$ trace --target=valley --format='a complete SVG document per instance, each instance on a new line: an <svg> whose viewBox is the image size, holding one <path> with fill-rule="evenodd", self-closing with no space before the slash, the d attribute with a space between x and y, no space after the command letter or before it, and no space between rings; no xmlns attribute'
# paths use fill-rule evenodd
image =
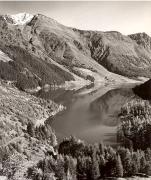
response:
<svg viewBox="0 0 151 180"><path fill-rule="evenodd" d="M149 118L145 115L149 111L144 104L142 98L150 99L151 57L151 38L145 33L140 33L128 35L124 35L116 31L109 31L105 32L101 31L81 30L71 27L67 27L52 19L41 14L32 15L24 13L13 15L0 15L0 128L0 179L3 175L8 180L77 180L93 180L110 177L113 178L151 175L150 170L150 165L151 160L146 158L150 152L146 150L151 147L145 144L146 149L144 149L139 145L140 150L139 153L134 138L127 143L125 134L125 130L128 136L133 135L133 128L130 130L128 116L134 125L135 119L135 114L140 121L140 125L144 126L144 133L148 130L145 125L150 125ZM151 139L147 132L143 138ZM133 110L129 112L129 102ZM129 163L128 169L125 163L126 159ZM131 144L136 145L133 150ZM143 122L142 115L139 111L143 111ZM135 167L138 162L139 166ZM126 106L124 110L122 108Z"/></svg>

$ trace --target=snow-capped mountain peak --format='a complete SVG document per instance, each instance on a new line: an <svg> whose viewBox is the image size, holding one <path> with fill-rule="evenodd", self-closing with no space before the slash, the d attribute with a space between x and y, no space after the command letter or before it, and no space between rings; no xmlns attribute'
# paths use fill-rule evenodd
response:
<svg viewBox="0 0 151 180"><path fill-rule="evenodd" d="M16 25L22 25L30 21L31 21L31 20L33 17L33 15L26 13L18 13L20 14L10 15L8 16L13 20L13 24Z"/></svg>

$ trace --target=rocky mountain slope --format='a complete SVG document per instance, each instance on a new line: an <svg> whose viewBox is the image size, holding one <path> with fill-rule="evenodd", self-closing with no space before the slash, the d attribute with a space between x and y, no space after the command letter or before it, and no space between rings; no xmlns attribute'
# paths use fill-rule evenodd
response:
<svg viewBox="0 0 151 180"><path fill-rule="evenodd" d="M140 45L145 48L149 50L151 49L151 37L146 34L147 33L135 33L137 34L133 34L129 35L130 38L136 41L137 44Z"/></svg>
<svg viewBox="0 0 151 180"><path fill-rule="evenodd" d="M54 85L62 85L66 82L72 81L76 82L77 81L82 83L80 84L87 84L86 80L90 82L95 80L94 72L98 74L103 81L106 76L110 79L117 80L122 77L109 72L110 71L122 75L130 77L144 76L149 77L151 76L150 67L151 50L149 47L149 40L143 40L147 36L141 36L141 44L136 40L135 35L125 36L118 32L109 32L87 31L80 30L62 25L52 19L40 14L34 16L25 13L11 16L7 15L0 16L0 50L13 60L8 62L1 61L0 76L2 79L14 81L19 88L23 90L44 86L45 84ZM91 71L91 75L87 72Z"/></svg>
<svg viewBox="0 0 151 180"><path fill-rule="evenodd" d="M132 77L143 76L150 77L150 66L151 54L151 50L147 48L145 48L141 45L138 45L133 39L128 36L125 36L118 32L106 32L102 33L98 32L92 37L92 57L110 71L127 76Z"/></svg>

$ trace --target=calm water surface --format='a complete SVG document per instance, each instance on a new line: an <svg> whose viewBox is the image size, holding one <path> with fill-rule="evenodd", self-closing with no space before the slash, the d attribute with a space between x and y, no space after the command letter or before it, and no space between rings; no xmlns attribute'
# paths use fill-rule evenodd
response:
<svg viewBox="0 0 151 180"><path fill-rule="evenodd" d="M85 91L89 91L92 87L84 88L76 92L72 91L58 90L45 93L46 92L40 92L39 95L41 97L54 99L58 103L63 103L66 107L66 111L61 112L52 119L51 120L51 124L57 135L59 141L67 136L74 135L79 138L84 140L89 143L101 142L102 140L106 144L114 145L118 143L116 143L116 137L117 125L119 120L118 115L122 106L128 101L134 97L134 95L131 88L124 88L107 86L105 87L101 87L87 94L84 94Z"/></svg>

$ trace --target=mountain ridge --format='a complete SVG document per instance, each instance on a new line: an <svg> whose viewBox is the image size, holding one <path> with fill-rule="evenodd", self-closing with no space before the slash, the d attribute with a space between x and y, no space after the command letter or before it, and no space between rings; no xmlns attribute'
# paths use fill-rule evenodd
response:
<svg viewBox="0 0 151 180"><path fill-rule="evenodd" d="M109 31L105 32L99 31L92 31L80 30L71 27L67 27L52 19L40 14L38 14L33 16L29 22L19 25L15 25L8 22L1 15L0 18L1 23L0 26L0 49L11 58L14 59L13 63L2 63L12 69L17 69L18 76L23 76L24 81L32 80L31 87L32 89L41 84L54 84L59 85L64 83L67 81L80 81L86 85L89 75L88 73L84 75L80 68L87 69L90 71L98 73L102 81L106 77L115 81L121 79L121 75L136 79L138 76L151 77L151 70L150 66L151 60L151 49L149 49L149 43L146 39L146 36L141 36L141 44L139 44L134 35L127 36L115 31ZM41 81L31 78L21 75L25 68L37 75ZM37 67L45 66L37 73ZM7 79L4 74L0 74L1 78ZM36 68L33 63L37 64ZM18 81L16 77L14 81ZM27 87L22 87L20 88L24 89ZM62 76L64 72L65 76Z"/></svg>

